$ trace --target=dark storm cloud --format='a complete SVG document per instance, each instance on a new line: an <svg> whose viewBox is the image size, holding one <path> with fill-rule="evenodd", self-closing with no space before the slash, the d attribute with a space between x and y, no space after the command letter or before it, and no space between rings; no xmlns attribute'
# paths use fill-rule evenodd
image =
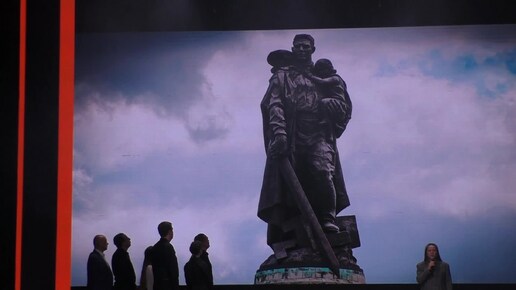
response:
<svg viewBox="0 0 516 290"><path fill-rule="evenodd" d="M122 98L128 103L144 103L156 110L159 114L173 115L182 117L189 107L202 99L201 87L206 81L202 73L202 68L215 51L228 47L230 40L239 42L239 38L234 35L213 33L186 33L176 32L174 33L143 33L93 34L78 34L76 46L76 109L80 110L87 100L91 101L91 94L96 94L100 97L96 101L107 102Z"/></svg>

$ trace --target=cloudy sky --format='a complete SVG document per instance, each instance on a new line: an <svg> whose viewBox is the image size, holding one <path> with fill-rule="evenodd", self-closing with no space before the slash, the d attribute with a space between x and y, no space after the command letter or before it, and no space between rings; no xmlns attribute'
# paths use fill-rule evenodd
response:
<svg viewBox="0 0 516 290"><path fill-rule="evenodd" d="M347 84L354 106L352 121L338 143L351 205L339 215L356 215L362 246L353 251L369 283L415 283L415 266L423 257L423 249L427 242L437 242L444 260L450 262L454 283L515 283L516 252L516 40L516 26L479 26L283 31L112 33L77 35L74 158L72 285L86 285L86 258L92 249L92 237L99 232L105 234L111 243L106 255L109 260L115 248L111 238L122 231L132 238L131 258L139 278L145 248L158 240L157 224L165 219L174 222L174 241L181 269L189 257L188 247L196 233L207 233L211 242L210 253L216 284L253 284L255 270L273 252L266 244L266 225L256 215L265 159L259 105L271 75L265 56L273 49L291 49L291 40L296 33L311 33L316 41L314 59L329 58ZM181 285L185 279L181 270Z"/></svg>

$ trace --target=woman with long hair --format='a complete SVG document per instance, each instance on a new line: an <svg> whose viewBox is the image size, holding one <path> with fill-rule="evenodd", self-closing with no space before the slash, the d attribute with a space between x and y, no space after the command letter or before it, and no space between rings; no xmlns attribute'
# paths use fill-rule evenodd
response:
<svg viewBox="0 0 516 290"><path fill-rule="evenodd" d="M422 290L452 290L452 283L449 265L441 259L438 247L435 243L430 243L426 245L424 252L424 260L416 265L417 275L416 279Z"/></svg>

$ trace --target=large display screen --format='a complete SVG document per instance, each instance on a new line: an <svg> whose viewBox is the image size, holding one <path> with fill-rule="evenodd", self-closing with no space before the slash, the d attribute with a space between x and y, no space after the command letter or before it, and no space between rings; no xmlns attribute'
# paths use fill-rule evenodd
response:
<svg viewBox="0 0 516 290"><path fill-rule="evenodd" d="M197 233L206 233L211 243L209 251L216 284L252 284L256 270L272 252L266 242L266 224L256 216L265 162L260 104L272 74L266 59L269 52L278 49L291 50L293 37L300 32L314 36L316 50L312 59L328 58L345 81L353 104L353 115L346 130L337 142L351 205L338 215L356 215L361 246L353 251L369 283L415 283L416 264L422 260L424 247L429 242L438 243L442 259L449 263L454 283L516 283L516 230L516 25L469 25L462 26L358 28L340 29L80 33L76 33L73 183L72 285L86 285L86 263L95 234L105 234L110 242L106 255L109 262L115 249L112 238L121 231L131 238L130 256L139 279L145 248L159 240L157 224L165 219L173 223L175 236L172 241L179 259L180 281L184 285L183 265L190 258L189 245Z"/></svg>

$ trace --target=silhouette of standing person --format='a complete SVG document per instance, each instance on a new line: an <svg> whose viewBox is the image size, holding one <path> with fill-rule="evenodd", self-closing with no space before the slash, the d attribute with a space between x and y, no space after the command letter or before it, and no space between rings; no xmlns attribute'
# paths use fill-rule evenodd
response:
<svg viewBox="0 0 516 290"><path fill-rule="evenodd" d="M89 255L87 263L87 290L112 290L113 286L113 274L109 265L105 259L104 251L107 251L108 245L107 238L103 235L96 235L93 240L94 249Z"/></svg>
<svg viewBox="0 0 516 290"><path fill-rule="evenodd" d="M179 289L179 275L178 262L175 250L171 243L170 243L174 236L172 222L165 221L158 224L158 231L160 235L160 239L153 247L151 257L154 281L153 290L175 290Z"/></svg>
<svg viewBox="0 0 516 290"><path fill-rule="evenodd" d="M202 248L202 242L198 241L193 241L191 244L189 249L192 255L188 262L185 264L184 269L185 279L188 290L207 290L212 289L213 283L211 276L211 269L205 261L201 256L203 251Z"/></svg>
<svg viewBox="0 0 516 290"><path fill-rule="evenodd" d="M449 265L441 259L437 245L433 243L430 243L425 246L424 261L417 264L417 275L416 279L422 290L452 290L452 283L450 269Z"/></svg>
<svg viewBox="0 0 516 290"><path fill-rule="evenodd" d="M114 237L113 241L117 249L114 253L112 257L112 267L115 279L114 288L116 290L136 290L136 278L134 268L131 261L129 256L128 249L131 245L131 241L129 237L123 233L119 233Z"/></svg>
<svg viewBox="0 0 516 290"><path fill-rule="evenodd" d="M145 249L144 254L144 259L141 272L140 281L140 290L153 290L154 279L153 278L151 259L152 246L150 246Z"/></svg>
<svg viewBox="0 0 516 290"><path fill-rule="evenodd" d="M211 285L213 285L213 273L211 261L210 261L208 252L207 251L210 246L210 242L208 237L204 233L200 233L194 237L194 241L198 241L201 242L201 253L200 258L205 262L206 262L208 269L208 277Z"/></svg>

